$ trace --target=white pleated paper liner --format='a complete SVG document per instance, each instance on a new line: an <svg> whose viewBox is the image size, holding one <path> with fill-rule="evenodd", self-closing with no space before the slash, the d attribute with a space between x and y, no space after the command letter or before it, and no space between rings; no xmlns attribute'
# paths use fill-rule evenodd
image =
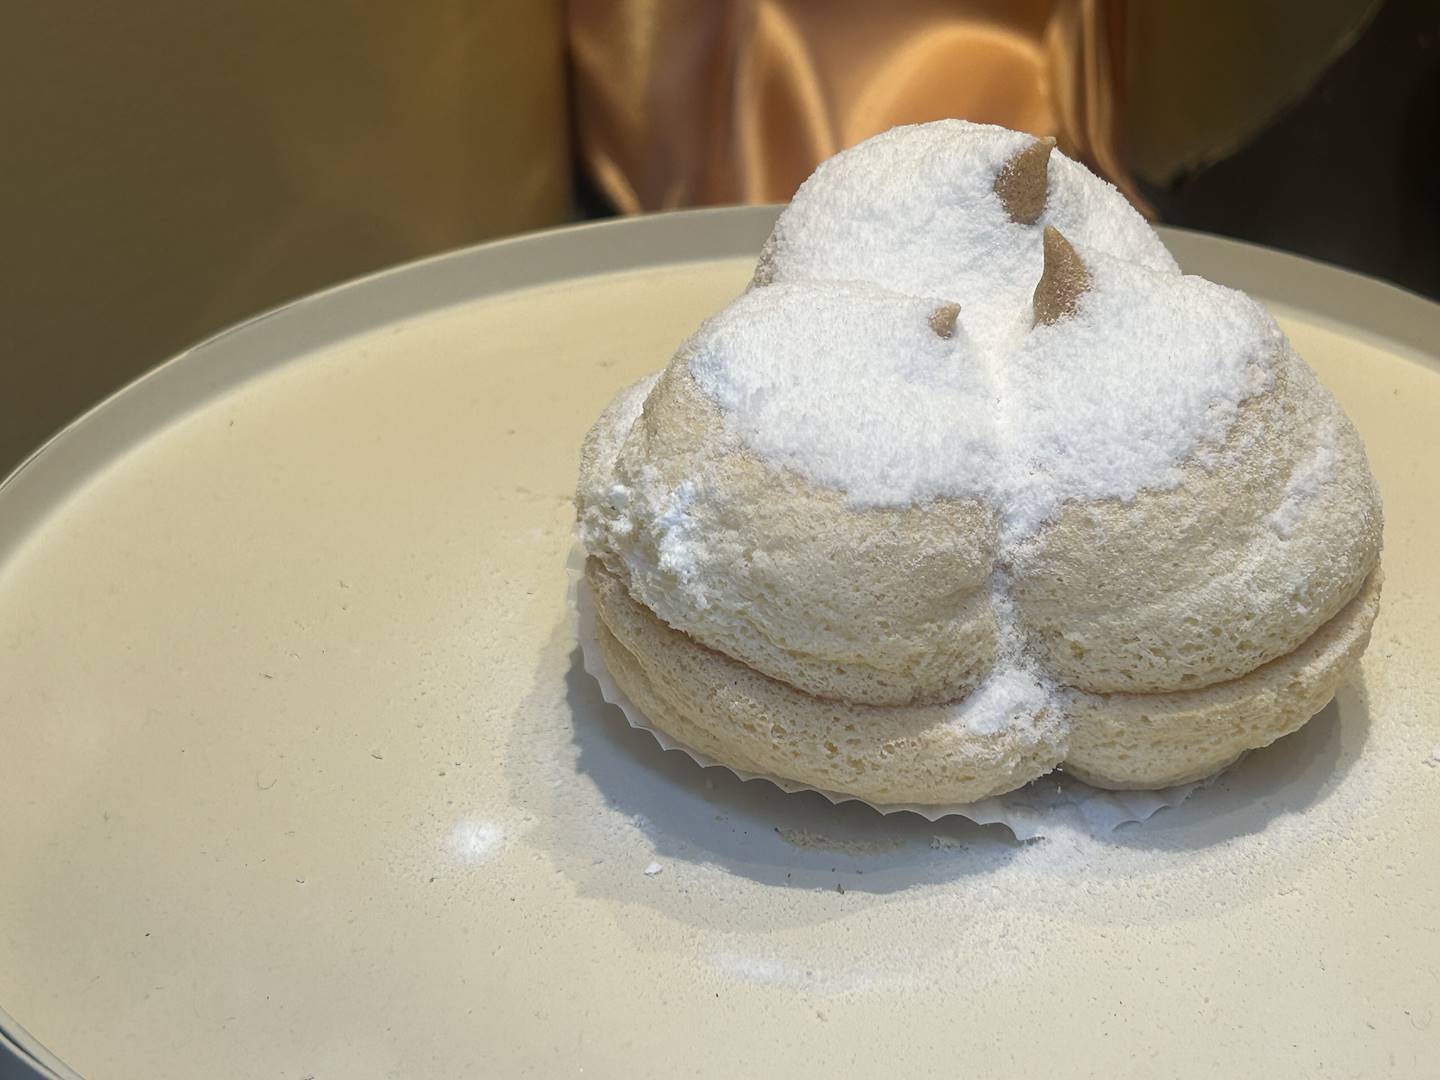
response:
<svg viewBox="0 0 1440 1080"><path fill-rule="evenodd" d="M866 804L882 814L912 812L932 821L956 815L983 825L999 823L1010 829L1019 841L1041 837L1063 819L1072 826L1077 822L1094 835L1109 833L1124 823L1145 821L1163 808L1176 806L1209 781L1204 780L1167 789L1148 791L1110 791L1097 789L1057 771L1011 792L964 805ZM615 683L603 660L597 636L597 618L593 598L583 576L584 554L577 550L567 563L571 584L571 595L578 613L578 639L585 669L597 682L604 700L620 709L631 727L649 732L664 750L680 750L702 767L723 767L743 781L764 780L788 793L815 792L833 803L866 801L850 795L828 791L783 778L736 769L696 751L656 727Z"/></svg>

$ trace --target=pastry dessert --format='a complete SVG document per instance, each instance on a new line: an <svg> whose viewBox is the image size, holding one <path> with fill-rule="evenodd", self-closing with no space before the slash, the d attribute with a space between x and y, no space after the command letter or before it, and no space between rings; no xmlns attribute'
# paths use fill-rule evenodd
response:
<svg viewBox="0 0 1440 1080"><path fill-rule="evenodd" d="M883 804L955 805L1010 790L1058 766L1099 787L1149 789L1199 779L1302 725L1356 667L1378 608L1382 511L1357 432L1262 308L1242 294L1181 273L1156 235L1115 190L1043 141L999 128L950 121L893 130L822 163L780 217L747 292L696 330L661 373L619 394L585 443L576 503L605 664L654 726L722 763Z"/></svg>

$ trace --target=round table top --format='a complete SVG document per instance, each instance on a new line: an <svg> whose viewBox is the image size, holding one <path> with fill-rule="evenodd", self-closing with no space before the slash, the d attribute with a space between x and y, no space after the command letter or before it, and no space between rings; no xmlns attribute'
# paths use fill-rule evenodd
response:
<svg viewBox="0 0 1440 1080"><path fill-rule="evenodd" d="M660 366L697 323L742 288L774 209L686 213L571 229L460 251L347 284L254 319L181 355L69 427L0 488L0 859L0 1032L45 1075L337 1077L807 1075L938 1072L1044 1076L1429 1075L1440 1047L1440 855L1430 831L1440 812L1440 510L1440 308L1381 282L1211 236L1165 233L1184 267L1259 295L1360 427L1387 502L1386 597L1361 677L1303 731L1253 755L1182 805L1100 838L1064 826L1023 845L1001 828L880 814L700 768L623 723L579 665L566 571L578 444L614 391Z"/></svg>

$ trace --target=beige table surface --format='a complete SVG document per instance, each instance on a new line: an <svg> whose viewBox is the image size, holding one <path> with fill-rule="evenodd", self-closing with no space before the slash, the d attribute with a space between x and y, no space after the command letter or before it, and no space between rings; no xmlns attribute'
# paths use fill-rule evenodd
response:
<svg viewBox="0 0 1440 1080"><path fill-rule="evenodd" d="M297 303L196 348L71 427L0 490L0 988L8 1037L88 1077L825 1076L1432 1077L1440 1073L1440 485L1440 364L1423 350L1440 339L1436 306L1357 276L1213 238L1166 234L1184 265L1259 293L1361 428L1387 500L1386 597L1362 678L1302 732L1254 756L1180 807L1097 840L1059 819L1047 838L1019 845L1002 828L891 817L702 770L626 726L579 667L565 573L577 446L588 424L618 387L660 366L689 330L741 288L773 210L685 214L551 234L432 259Z"/></svg>

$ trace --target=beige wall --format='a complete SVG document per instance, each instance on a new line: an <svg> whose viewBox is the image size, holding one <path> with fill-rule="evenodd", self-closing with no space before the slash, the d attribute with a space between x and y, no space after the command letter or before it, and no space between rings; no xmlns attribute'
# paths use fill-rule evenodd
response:
<svg viewBox="0 0 1440 1080"><path fill-rule="evenodd" d="M553 223L568 217L570 190L560 0L53 0L9 6L0 40L0 449L0 474L57 427L114 388L192 341L257 310L365 270L502 233Z"/></svg>

